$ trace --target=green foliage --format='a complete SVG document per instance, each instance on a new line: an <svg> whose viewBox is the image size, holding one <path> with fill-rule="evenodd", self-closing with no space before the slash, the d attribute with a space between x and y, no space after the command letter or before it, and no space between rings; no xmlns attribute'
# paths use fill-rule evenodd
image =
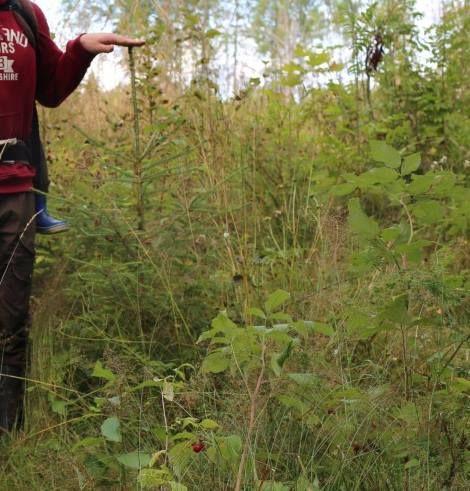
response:
<svg viewBox="0 0 470 491"><path fill-rule="evenodd" d="M88 14L108 12L119 27L148 35L148 45L136 55L137 134L126 86L105 94L91 78L63 109L42 115L52 163L51 206L70 218L73 232L60 238L39 239L34 309L32 366L28 384L25 432L1 441L1 489L133 489L293 489L297 490L466 489L467 462L469 276L468 105L466 33L469 13L455 2L445 8L443 18L424 41L419 36L413 2L394 0L361 7L361 2L330 2L328 10L314 2L292 2L281 12L273 2L256 3L252 18L241 1L232 27L220 20L236 6L214 2L165 2L156 17L153 2L135 4L116 2L87 4ZM230 99L214 69L224 46L232 56L235 30L241 38L257 26L256 38L269 59L264 70ZM316 42L330 13L334 31L341 27L351 54L346 75L334 51ZM373 35L383 33L386 54L376 73L364 74L364 56ZM137 188L143 193L142 208L137 207Z"/></svg>

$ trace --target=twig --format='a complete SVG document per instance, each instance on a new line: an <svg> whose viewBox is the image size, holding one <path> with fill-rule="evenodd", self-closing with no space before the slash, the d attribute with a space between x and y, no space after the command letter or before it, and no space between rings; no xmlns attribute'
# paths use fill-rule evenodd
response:
<svg viewBox="0 0 470 491"><path fill-rule="evenodd" d="M132 47L129 47L129 66L131 77L131 85L133 112L134 128L134 167L135 183L136 205L136 210L138 218L138 230L143 231L145 227L144 194L144 191L142 179L143 170L142 165L142 161L140 135L140 127L139 112L137 96L136 71L134 53Z"/></svg>

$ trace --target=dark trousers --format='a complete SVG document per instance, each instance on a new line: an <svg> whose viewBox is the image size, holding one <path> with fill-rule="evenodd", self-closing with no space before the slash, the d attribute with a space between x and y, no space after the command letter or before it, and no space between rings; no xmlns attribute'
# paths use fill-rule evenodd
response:
<svg viewBox="0 0 470 491"><path fill-rule="evenodd" d="M23 373L25 368L29 326L29 307L34 259L35 222L34 218L35 210L35 202L34 193L29 192L6 195L0 193L0 373L3 366L15 367Z"/></svg>

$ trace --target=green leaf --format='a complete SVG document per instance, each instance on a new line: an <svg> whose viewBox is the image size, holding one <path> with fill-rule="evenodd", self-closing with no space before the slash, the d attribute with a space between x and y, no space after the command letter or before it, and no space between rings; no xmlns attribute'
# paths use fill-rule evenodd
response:
<svg viewBox="0 0 470 491"><path fill-rule="evenodd" d="M328 336L330 337L334 335L335 333L334 329L330 326L324 323L319 322L315 322L305 321L305 324L310 331Z"/></svg>
<svg viewBox="0 0 470 491"><path fill-rule="evenodd" d="M282 394L277 397L278 401L288 408L298 411L302 415L309 410L308 404L306 404L297 397L292 395Z"/></svg>
<svg viewBox="0 0 470 491"><path fill-rule="evenodd" d="M423 254L423 249L427 246L431 245L433 242L423 239L409 243L403 244L398 244L395 248L398 253L405 255L408 260L413 263L418 263L422 260Z"/></svg>
<svg viewBox="0 0 470 491"><path fill-rule="evenodd" d="M92 374L93 377L100 378L110 381L114 381L116 377L114 373L110 370L106 368L104 368L100 360L98 360L95 364Z"/></svg>
<svg viewBox="0 0 470 491"><path fill-rule="evenodd" d="M227 355L220 351L214 351L207 356L203 361L202 366L202 371L205 373L220 373L224 371L228 368L230 364L230 360Z"/></svg>
<svg viewBox="0 0 470 491"><path fill-rule="evenodd" d="M371 155L374 160L381 162L392 168L398 169L401 165L401 156L399 152L391 146L382 141L374 140L370 142Z"/></svg>
<svg viewBox="0 0 470 491"><path fill-rule="evenodd" d="M213 339L220 334L224 334L229 335L233 333L237 329L237 325L231 321L228 317L225 312L220 312L217 317L213 319L211 325L213 328L202 333L197 341L197 343L210 339Z"/></svg>
<svg viewBox="0 0 470 491"><path fill-rule="evenodd" d="M412 206L412 211L419 223L427 225L432 225L438 223L444 218L445 210L441 203L435 200L423 200Z"/></svg>
<svg viewBox="0 0 470 491"><path fill-rule="evenodd" d="M292 316L289 314L282 312L277 312L270 315L270 320L274 320L279 321L290 323L292 322Z"/></svg>
<svg viewBox="0 0 470 491"><path fill-rule="evenodd" d="M137 478L137 480L141 486L145 489L154 489L163 485L168 484L173 477L172 476L168 469L141 469Z"/></svg>
<svg viewBox="0 0 470 491"><path fill-rule="evenodd" d="M67 412L67 402L62 400L56 399L55 396L51 393L50 392L48 398L53 412L61 416L65 416Z"/></svg>
<svg viewBox="0 0 470 491"><path fill-rule="evenodd" d="M378 332L379 328L376 326L374 317L363 312L357 310L353 310L349 315L346 326L347 326L347 330L350 335L359 337L361 339L367 339L369 338Z"/></svg>
<svg viewBox="0 0 470 491"><path fill-rule="evenodd" d="M185 485L178 483L174 481L172 481L168 483L170 485L171 491L188 491L188 489Z"/></svg>
<svg viewBox="0 0 470 491"><path fill-rule="evenodd" d="M421 163L421 154L419 153L415 153L404 158L402 166L401 171L402 176L406 176L416 171L420 167Z"/></svg>
<svg viewBox="0 0 470 491"><path fill-rule="evenodd" d="M107 440L115 442L122 442L122 437L120 429L120 420L116 417L110 417L105 420L101 426L101 433Z"/></svg>
<svg viewBox="0 0 470 491"><path fill-rule="evenodd" d="M196 454L192 450L190 445L188 441L184 441L173 446L168 453L171 465L174 472L175 472L179 479L181 479L184 473L188 468L191 462L194 458Z"/></svg>
<svg viewBox="0 0 470 491"><path fill-rule="evenodd" d="M241 438L237 435L229 435L231 436L217 438L216 441L222 456L225 460L234 462L238 461L238 459L242 449L242 442Z"/></svg>
<svg viewBox="0 0 470 491"><path fill-rule="evenodd" d="M345 196L354 192L357 187L357 185L356 184L348 183L341 183L343 184L338 184L332 187L329 191L331 195L339 197Z"/></svg>
<svg viewBox="0 0 470 491"><path fill-rule="evenodd" d="M294 342L291 340L285 348L282 353L273 353L271 360L271 367L276 375L280 376L283 367L285 363L291 354Z"/></svg>
<svg viewBox="0 0 470 491"><path fill-rule="evenodd" d="M147 466L151 459L151 455L147 453L143 453L138 451L135 451L130 453L118 455L116 457L119 462L126 467L137 470Z"/></svg>
<svg viewBox="0 0 470 491"><path fill-rule="evenodd" d="M431 174L420 175L414 174L412 177L412 182L407 186L407 190L409 194L414 195L419 195L428 192L430 188L433 184L435 180L435 176Z"/></svg>
<svg viewBox="0 0 470 491"><path fill-rule="evenodd" d="M378 167L365 172L358 176L358 183L362 186L371 186L377 184L387 184L395 181L399 177L398 173L394 170L390 168L386 167Z"/></svg>
<svg viewBox="0 0 470 491"><path fill-rule="evenodd" d="M381 236L384 241L387 242L393 241L397 240L400 236L401 235L401 231L399 227L395 226L382 230Z"/></svg>
<svg viewBox="0 0 470 491"><path fill-rule="evenodd" d="M219 424L215 421L211 419L205 419L201 421L200 425L203 429L211 431L211 430L215 430L219 428Z"/></svg>
<svg viewBox="0 0 470 491"><path fill-rule="evenodd" d="M362 239L373 239L379 234L380 230L376 221L366 215L362 209L358 198L351 198L348 203L349 215L348 221L352 232Z"/></svg>
<svg viewBox="0 0 470 491"><path fill-rule="evenodd" d="M381 318L397 324L405 324L409 320L408 309L408 294L404 293L396 297L383 308L381 314Z"/></svg>
<svg viewBox="0 0 470 491"><path fill-rule="evenodd" d="M278 289L270 295L264 305L267 312L273 312L284 304L290 298L290 294L283 290Z"/></svg>
<svg viewBox="0 0 470 491"><path fill-rule="evenodd" d="M320 382L320 378L316 374L310 373L289 373L288 376L289 378L299 385L304 386L318 386Z"/></svg>
<svg viewBox="0 0 470 491"><path fill-rule="evenodd" d="M248 309L248 313L253 316L263 319L266 319L266 315L265 314L261 309L254 307Z"/></svg>

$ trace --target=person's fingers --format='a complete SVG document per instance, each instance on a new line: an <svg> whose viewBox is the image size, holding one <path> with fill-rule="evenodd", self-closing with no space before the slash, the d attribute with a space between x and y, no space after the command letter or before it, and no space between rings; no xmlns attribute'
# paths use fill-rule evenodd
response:
<svg viewBox="0 0 470 491"><path fill-rule="evenodd" d="M113 44L118 46L131 47L136 47L141 46L145 44L145 40L141 39L137 39L126 36L115 34L111 36L110 36L108 40L106 40L106 44Z"/></svg>

